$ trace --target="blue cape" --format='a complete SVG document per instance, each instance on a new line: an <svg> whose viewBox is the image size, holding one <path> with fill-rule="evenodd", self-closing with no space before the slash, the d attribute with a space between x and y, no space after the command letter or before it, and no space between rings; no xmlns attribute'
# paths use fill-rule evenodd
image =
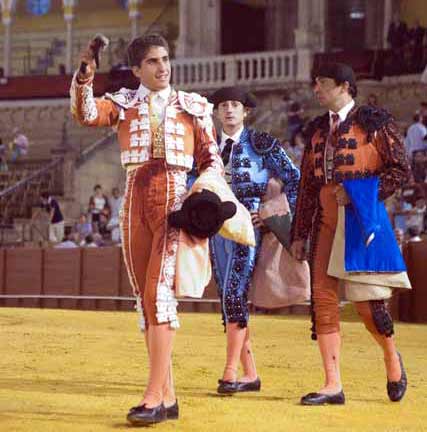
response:
<svg viewBox="0 0 427 432"><path fill-rule="evenodd" d="M345 270L349 272L400 272L407 270L383 202L378 199L378 190L379 180L377 176L363 179L345 180L343 185L351 201L345 208Z"/></svg>

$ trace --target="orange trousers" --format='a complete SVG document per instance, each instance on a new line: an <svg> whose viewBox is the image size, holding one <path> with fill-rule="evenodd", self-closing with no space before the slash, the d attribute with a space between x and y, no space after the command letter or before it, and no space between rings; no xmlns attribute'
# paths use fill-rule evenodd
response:
<svg viewBox="0 0 427 432"><path fill-rule="evenodd" d="M318 231L317 242L316 240L312 264L313 291L312 296L315 318L316 333L323 334L333 333L339 331L339 280L328 275L327 271L338 218L338 206L334 191L336 184L327 184L321 188L320 195L321 218L320 227L315 227Z"/></svg>
<svg viewBox="0 0 427 432"><path fill-rule="evenodd" d="M165 159L153 159L127 172L126 189L121 219L122 225L122 242L125 261L130 281L133 287L135 295L141 299L145 327L165 323L169 323L174 328L178 327L177 306L174 289L175 285L176 257L177 252L179 231L169 226L167 218L170 213L180 208L187 192L186 187L187 174L183 169L167 167Z"/></svg>

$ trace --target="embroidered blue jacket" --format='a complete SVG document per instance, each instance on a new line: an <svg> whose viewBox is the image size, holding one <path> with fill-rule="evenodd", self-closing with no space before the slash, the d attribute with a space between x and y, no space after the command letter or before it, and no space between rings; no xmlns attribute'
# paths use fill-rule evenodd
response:
<svg viewBox="0 0 427 432"><path fill-rule="evenodd" d="M231 165L232 182L231 188L238 199L247 207L249 211L257 211L259 207L262 197L266 191L268 180L272 177L279 178L284 183L284 188L292 213L295 209L300 173L298 169L289 158L277 139L266 133L245 128L242 132L238 143L233 143Z"/></svg>
<svg viewBox="0 0 427 432"><path fill-rule="evenodd" d="M258 211L262 198L266 191L268 182L271 177L281 178L292 213L295 208L300 175L299 169L295 167L280 144L278 140L266 133L244 129L238 142L233 143L231 159L231 188L238 199L249 211L254 212ZM237 322L242 327L246 327L249 317L247 302L248 292L262 236L261 231L255 228L256 246L252 247L241 245L217 235L210 239L210 249L214 274L221 300L223 323Z"/></svg>

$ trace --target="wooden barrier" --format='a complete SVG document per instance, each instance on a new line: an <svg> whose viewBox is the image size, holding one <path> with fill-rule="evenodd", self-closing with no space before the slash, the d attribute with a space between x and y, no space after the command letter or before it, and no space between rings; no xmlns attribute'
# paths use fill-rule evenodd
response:
<svg viewBox="0 0 427 432"><path fill-rule="evenodd" d="M42 249L18 248L6 249L5 272L5 294L16 294L16 293L33 295L42 294L42 283L43 253ZM18 306L35 307L40 306L40 300L36 299L25 299L17 300L9 299L5 302L7 306Z"/></svg>
<svg viewBox="0 0 427 432"><path fill-rule="evenodd" d="M81 248L73 248L71 249L48 249L44 250L43 287L43 294L48 295L56 295L59 293L64 295L75 296L80 295L81 275ZM74 309L78 308L78 299L46 299L42 302L44 307L57 308L57 307Z"/></svg>
<svg viewBox="0 0 427 432"><path fill-rule="evenodd" d="M52 307L86 309L119 310L134 310L133 290L129 281L121 249L117 247L108 248L44 249L19 248L0 249L0 302L0 306ZM427 241L409 243L404 251L408 272L413 288L412 290L402 290L393 297L392 304L393 316L403 321L414 322L427 322L427 268L425 264L427 255ZM179 304L179 311L220 312L215 283L211 281L202 300L186 299ZM289 307L288 313L293 314L307 313L307 305Z"/></svg>
<svg viewBox="0 0 427 432"><path fill-rule="evenodd" d="M399 314L400 320L410 322L427 322L427 268L426 264L427 252L427 240L420 242L409 242L405 253L408 270L408 274L412 285L412 290L400 294L399 305Z"/></svg>
<svg viewBox="0 0 427 432"><path fill-rule="evenodd" d="M6 276L5 267L5 251L4 249L0 249L0 294L4 294L5 286L5 274Z"/></svg>
<svg viewBox="0 0 427 432"><path fill-rule="evenodd" d="M109 296L114 297L119 296L120 278L120 248L116 247L108 247L104 248L82 248L81 293L84 296ZM112 300L83 300L82 309L101 309L116 310L116 303Z"/></svg>
<svg viewBox="0 0 427 432"><path fill-rule="evenodd" d="M21 248L0 250L0 297L0 306L23 306L101 310L135 310L135 303L132 287L129 280L121 249L117 247L101 248L45 249L27 249ZM205 291L204 299L179 299L179 311L192 312L221 312L215 283L212 279ZM308 309L307 305L291 307L287 313L307 313Z"/></svg>
<svg viewBox="0 0 427 432"><path fill-rule="evenodd" d="M123 254L122 250L120 249L121 256L120 263L120 286L119 295L123 297L133 297L133 288L130 282L128 275L126 266L124 261ZM120 302L117 307L121 310L134 310L134 304L130 302Z"/></svg>

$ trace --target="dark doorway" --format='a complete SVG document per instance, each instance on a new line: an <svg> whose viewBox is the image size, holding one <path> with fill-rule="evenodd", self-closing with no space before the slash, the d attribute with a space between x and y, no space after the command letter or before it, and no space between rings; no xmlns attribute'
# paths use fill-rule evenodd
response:
<svg viewBox="0 0 427 432"><path fill-rule="evenodd" d="M366 36L365 32L366 26L366 0L328 0L328 13L327 28L329 29L328 42L328 46L329 50L361 50L365 49L365 44Z"/></svg>
<svg viewBox="0 0 427 432"><path fill-rule="evenodd" d="M261 51L265 51L266 43L266 8L259 2L252 2L241 0L222 0L221 7L221 23L222 31L221 40L222 54L230 54Z"/></svg>

